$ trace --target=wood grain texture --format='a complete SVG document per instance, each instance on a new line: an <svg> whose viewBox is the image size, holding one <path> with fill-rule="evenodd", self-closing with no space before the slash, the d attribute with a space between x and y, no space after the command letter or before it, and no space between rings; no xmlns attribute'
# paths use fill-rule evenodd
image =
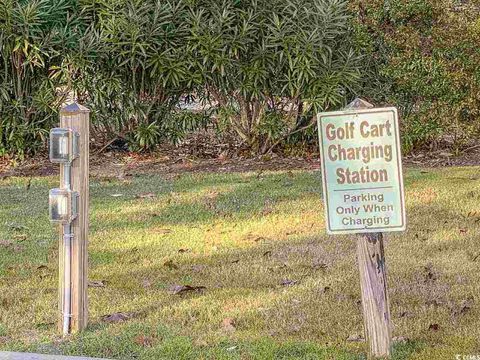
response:
<svg viewBox="0 0 480 360"><path fill-rule="evenodd" d="M386 270L384 252L383 237L383 233L371 233L358 235L357 244L357 254L360 274L363 312L365 336L366 340L369 345L369 358L389 358L391 351L391 324L388 295L387 293Z"/></svg>
<svg viewBox="0 0 480 360"><path fill-rule="evenodd" d="M82 330L87 326L88 318L88 300L87 296L88 284L88 251L89 211L89 110L82 106L74 103L61 109L60 114L60 126L73 129L80 134L79 142L80 150L80 156L72 162L72 174L71 178L72 186L72 190L79 192L79 199L78 216L72 224L72 228L74 235L72 247L72 262L71 266L72 272L72 313L71 332L74 333ZM59 298L59 307L61 313L63 308L63 283L60 287ZM61 260L63 253L63 234L61 234L59 255ZM63 273L62 261L60 261L60 283L62 283ZM59 320L59 329L63 321ZM60 174L63 174L62 164Z"/></svg>
<svg viewBox="0 0 480 360"><path fill-rule="evenodd" d="M391 327L390 310L387 290L385 258L384 254L383 233L367 233L357 235L357 258L359 267L361 286L365 338L369 347L369 359L376 358L389 358L391 353ZM369 109L375 106L360 98L356 97L351 103L347 105L345 109Z"/></svg>

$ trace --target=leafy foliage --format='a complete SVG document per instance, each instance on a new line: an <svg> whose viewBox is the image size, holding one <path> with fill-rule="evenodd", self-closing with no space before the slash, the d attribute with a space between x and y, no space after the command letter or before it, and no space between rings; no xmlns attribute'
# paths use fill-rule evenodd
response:
<svg viewBox="0 0 480 360"><path fill-rule="evenodd" d="M335 0L273 0L230 1L202 0L196 1L192 13L190 43L206 97L217 105L217 118L223 129L232 132L253 151L265 152L273 144L297 129L303 114L312 114L316 111L342 105L347 94L358 79L358 57L354 55L348 40L349 23L346 14L346 2Z"/></svg>
<svg viewBox="0 0 480 360"><path fill-rule="evenodd" d="M151 149L162 141L181 142L188 132L201 128L214 128L219 136L237 141L253 153L265 153L281 143L290 149L309 142L315 137L313 116L317 111L342 107L354 93L364 96L377 105L396 105L401 109L404 151L408 152L424 146L448 146L457 151L480 135L479 108L480 25L478 1L434 0L423 1L339 0L63 0L0 0L0 156L9 153L22 157L44 147L47 132L57 121L57 110L67 96L73 96L92 110L92 135L100 141L122 138L128 141L131 150L140 151ZM211 109L198 112L181 105L185 97L195 98Z"/></svg>
<svg viewBox="0 0 480 360"><path fill-rule="evenodd" d="M250 149L263 152L298 128L302 117L317 110L340 105L358 78L357 60L347 39L349 25L346 13L346 2L337 0L252 0L244 1L184 0L157 1L123 0L89 0L69 1L36 0L21 2L1 0L1 27L0 48L4 70L1 76L1 152L33 152L43 143L46 132L56 121L56 111L67 94L71 94L92 110L93 136L106 140L117 137L127 139L132 150L150 149L164 139L179 142L187 132L206 126L208 113L201 114L178 109L179 100L186 95L198 95L203 102L213 102L215 109L215 125L220 134L234 135Z"/></svg>
<svg viewBox="0 0 480 360"><path fill-rule="evenodd" d="M480 134L480 128L478 120L480 106L478 69L480 65L480 51L478 47L480 33L478 18L480 11L478 2L445 0L412 1L394 0L386 2L377 0L371 1L356 0L350 2L351 11L358 15L355 21L355 42L358 48L366 50L367 59L364 75L364 94L372 99L376 105L387 104L394 104L400 108L402 113L403 140L405 152L427 145L434 146L441 141L446 145L458 150Z"/></svg>
<svg viewBox="0 0 480 360"><path fill-rule="evenodd" d="M69 79L64 75L68 73L64 56L74 48L77 39L79 23L73 14L77 9L75 1L65 0L40 0L25 2L6 0L0 0L0 156L13 151L21 157L38 149L44 143L47 130L57 121L56 114L58 108L66 95L61 91Z"/></svg>
<svg viewBox="0 0 480 360"><path fill-rule="evenodd" d="M134 150L149 149L168 136L168 132L161 131L165 119L170 118L172 110L182 95L191 91L196 82L189 57L189 48L186 40L189 32L187 17L189 9L184 1L159 1L119 0L114 2L101 0L85 2L83 9L84 20L91 25L91 35L94 41L86 41L86 48L90 47L89 52L95 56L79 66L79 80L76 85L79 97L92 109L94 128L97 134L127 138Z"/></svg>

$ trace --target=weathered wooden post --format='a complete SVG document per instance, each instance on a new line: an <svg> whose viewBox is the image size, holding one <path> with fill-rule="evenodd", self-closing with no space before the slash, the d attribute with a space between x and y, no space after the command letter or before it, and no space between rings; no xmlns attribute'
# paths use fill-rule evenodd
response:
<svg viewBox="0 0 480 360"><path fill-rule="evenodd" d="M383 233L379 232L377 233L366 233L357 235L357 259L359 268L365 336L366 340L369 345L369 353L370 357L389 357L391 350L391 328L390 309L387 289L386 274L386 265L384 253ZM354 110L369 109L373 108L373 105L358 98L346 107L347 109Z"/></svg>
<svg viewBox="0 0 480 360"><path fill-rule="evenodd" d="M382 108L376 109L370 104L357 98L342 111L318 114L318 125L322 165L323 191L324 195L327 229L328 234L357 234L357 257L360 275L365 336L369 346L369 358L389 358L391 351L391 324L386 279L386 270L383 240L383 231L404 231L406 227L403 184L397 112L395 108Z"/></svg>
<svg viewBox="0 0 480 360"><path fill-rule="evenodd" d="M387 290L385 261L382 232L369 234L359 235L357 241L357 258L359 267L362 298L365 337L368 344L371 357L389 357L391 348L391 328L389 304Z"/></svg>
<svg viewBox="0 0 480 360"><path fill-rule="evenodd" d="M87 247L88 243L89 179L89 110L77 103L73 103L62 108L60 112L60 128L52 129L50 137L50 158L52 162L60 163L60 188L51 190L50 195L50 221L62 224L60 228L59 255L59 309L60 315L58 325L61 332L65 335L80 331L86 327L88 314L87 289L87 272L88 264Z"/></svg>

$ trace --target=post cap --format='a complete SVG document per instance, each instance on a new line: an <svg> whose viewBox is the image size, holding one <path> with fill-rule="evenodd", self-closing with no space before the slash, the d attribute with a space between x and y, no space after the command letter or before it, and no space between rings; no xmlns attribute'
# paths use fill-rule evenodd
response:
<svg viewBox="0 0 480 360"><path fill-rule="evenodd" d="M75 102L70 104L69 104L61 108L60 113L61 114L71 115L79 113L88 113L91 111L90 110L82 105L79 104Z"/></svg>
<svg viewBox="0 0 480 360"><path fill-rule="evenodd" d="M351 102L344 108L347 110L354 109L352 110L359 109L367 109L372 108L375 106L370 103L358 97Z"/></svg>

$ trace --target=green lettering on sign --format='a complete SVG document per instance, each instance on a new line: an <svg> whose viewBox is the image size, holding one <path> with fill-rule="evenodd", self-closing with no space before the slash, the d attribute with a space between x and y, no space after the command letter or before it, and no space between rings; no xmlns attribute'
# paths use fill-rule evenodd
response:
<svg viewBox="0 0 480 360"><path fill-rule="evenodd" d="M328 234L404 231L406 225L404 193L397 111L394 107L363 110L353 110L321 113L317 116L322 167L323 191L326 215L326 226Z"/></svg>

